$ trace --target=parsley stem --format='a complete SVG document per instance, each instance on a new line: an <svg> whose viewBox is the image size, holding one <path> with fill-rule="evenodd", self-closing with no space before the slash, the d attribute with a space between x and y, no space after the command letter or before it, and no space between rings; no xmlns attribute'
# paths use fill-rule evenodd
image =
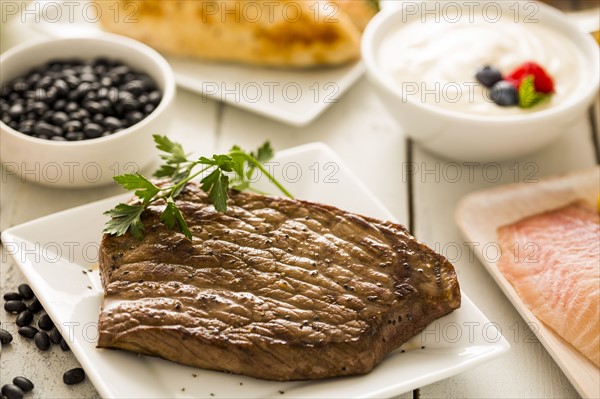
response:
<svg viewBox="0 0 600 399"><path fill-rule="evenodd" d="M284 194L288 197L294 199L293 195L282 186L263 166L263 165L252 156L245 152L241 151L231 151L228 155L239 155L244 157L252 163L256 167L263 172L274 185Z"/></svg>

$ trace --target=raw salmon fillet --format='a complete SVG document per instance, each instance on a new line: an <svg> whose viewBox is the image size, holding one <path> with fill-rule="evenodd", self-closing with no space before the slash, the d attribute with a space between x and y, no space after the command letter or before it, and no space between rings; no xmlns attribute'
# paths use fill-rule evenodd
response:
<svg viewBox="0 0 600 399"><path fill-rule="evenodd" d="M593 362L596 366L600 365L600 214L583 203L574 203L562 208L526 218L510 225L499 228L498 233L502 254L498 264L499 269L516 290L524 302L537 317Z"/></svg>

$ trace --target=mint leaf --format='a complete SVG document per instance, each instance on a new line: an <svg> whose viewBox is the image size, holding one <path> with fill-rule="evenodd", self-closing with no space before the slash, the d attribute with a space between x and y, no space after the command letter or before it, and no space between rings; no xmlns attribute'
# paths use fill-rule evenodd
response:
<svg viewBox="0 0 600 399"><path fill-rule="evenodd" d="M129 229L136 239L142 239L144 227L141 220L141 215L144 209L145 209L143 205L134 205L124 204L120 203L112 209L103 214L112 217L106 224L103 233L119 236L124 235Z"/></svg>
<svg viewBox="0 0 600 399"><path fill-rule="evenodd" d="M185 236L185 237L191 240L192 239L192 235L181 213L174 202L173 198L169 197L167 200L166 206L160 218L160 220L164 222L168 229L174 229L176 226Z"/></svg>
<svg viewBox="0 0 600 399"><path fill-rule="evenodd" d="M521 108L528 109L539 103L544 100L551 96L548 94L537 92L535 89L535 75L527 75L521 82L519 88L519 105Z"/></svg>
<svg viewBox="0 0 600 399"><path fill-rule="evenodd" d="M160 192L160 188L159 188L139 173L134 174L127 174L115 176L114 180L126 189L129 190L136 190L135 195L141 199L146 203L150 201L154 196Z"/></svg>

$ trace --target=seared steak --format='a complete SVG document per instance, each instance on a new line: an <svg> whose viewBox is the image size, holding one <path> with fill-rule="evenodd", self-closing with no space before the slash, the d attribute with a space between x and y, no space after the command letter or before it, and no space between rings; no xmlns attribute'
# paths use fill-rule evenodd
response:
<svg viewBox="0 0 600 399"><path fill-rule="evenodd" d="M187 365L275 380L298 380L367 373L388 353L422 330L433 320L451 312L460 306L460 291L453 266L444 258L418 242L399 224L372 219L322 204L231 191L227 214L218 213L197 185L189 184L176 201L194 236L191 242L181 234L167 229L159 220L161 206L152 207L144 213L145 237L140 242L129 234L119 237L104 235L100 250L100 269L105 296L99 321L99 347L123 349L164 358Z"/></svg>

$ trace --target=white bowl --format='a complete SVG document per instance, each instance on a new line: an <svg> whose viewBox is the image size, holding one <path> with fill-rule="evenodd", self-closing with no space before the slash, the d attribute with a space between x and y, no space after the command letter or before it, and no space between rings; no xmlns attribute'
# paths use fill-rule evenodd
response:
<svg viewBox="0 0 600 399"><path fill-rule="evenodd" d="M92 37L40 40L23 43L2 54L0 61L0 83L4 84L27 73L29 69L39 66L52 59L74 58L91 59L101 56L119 60L136 70L144 72L153 78L163 95L161 102L151 114L137 124L109 136L88 140L69 142L38 139L19 132L0 122L0 159L7 174L19 175L22 180L57 187L81 188L110 183L117 174L134 172L147 166L157 157L152 137L154 133L167 134L175 91L174 75L167 61L153 49L132 39L110 34Z"/></svg>
<svg viewBox="0 0 600 399"><path fill-rule="evenodd" d="M413 15L415 5L434 10L434 5L424 6L422 2L409 2L408 7L384 9L370 22L363 36L362 55L369 78L386 107L408 135L427 149L437 154L448 158L466 161L496 161L509 159L530 153L550 143L577 121L585 117L590 105L598 95L599 79L599 53L597 45L590 36L571 24L563 13L541 3L532 3L539 7L534 15L539 23L563 35L571 41L583 57L585 68L572 72L582 80L584 88L561 103L538 111L507 115L478 115L447 108L419 100L417 96L411 96L402 92L402 85L390 77L379 63L378 54L380 47L388 34L402 25L422 16L420 11ZM503 12L514 15L515 2L495 2L494 7L500 6ZM469 2L480 7L485 7L486 2ZM527 18L531 13L521 12L521 18ZM403 51L400 45L397 51Z"/></svg>

